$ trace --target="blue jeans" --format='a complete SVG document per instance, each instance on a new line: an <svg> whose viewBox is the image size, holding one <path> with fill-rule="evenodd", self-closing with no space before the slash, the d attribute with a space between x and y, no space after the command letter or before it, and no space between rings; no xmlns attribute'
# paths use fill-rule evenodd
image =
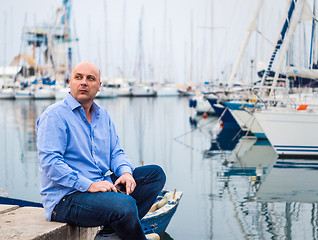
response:
<svg viewBox="0 0 318 240"><path fill-rule="evenodd" d="M133 175L137 185L134 191L130 196L122 193L108 192L100 192L94 193L84 192L76 192L66 196L56 205L52 214L52 221L63 222L78 226L87 227L93 227L100 226L109 227L113 229L119 237L125 240L141 240L146 239L142 229L140 219L147 213L154 202L157 196L164 186L166 178L163 170L158 165L149 165L135 168ZM112 179L113 181L118 178L113 174Z"/></svg>

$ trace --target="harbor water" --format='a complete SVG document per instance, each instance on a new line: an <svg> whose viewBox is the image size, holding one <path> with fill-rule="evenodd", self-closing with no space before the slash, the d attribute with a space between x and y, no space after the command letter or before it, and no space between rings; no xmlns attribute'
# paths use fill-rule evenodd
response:
<svg viewBox="0 0 318 240"><path fill-rule="evenodd" d="M244 133L221 127L217 117L211 116L205 119L196 115L196 124L190 124L189 117L193 115L189 106L189 99L177 97L159 98L123 98L97 99L96 102L107 109L113 120L123 148L135 166L151 164L159 164L167 174L166 189L182 191L183 195L177 210L166 230L165 239L188 240L203 239L318 239L318 189L317 185L318 175L318 161L301 159L278 159L275 152L267 140L258 140ZM0 145L0 192L1 196L36 202L40 202L39 183L35 128L37 119L47 106L55 102L55 100L1 100L0 112L1 116Z"/></svg>

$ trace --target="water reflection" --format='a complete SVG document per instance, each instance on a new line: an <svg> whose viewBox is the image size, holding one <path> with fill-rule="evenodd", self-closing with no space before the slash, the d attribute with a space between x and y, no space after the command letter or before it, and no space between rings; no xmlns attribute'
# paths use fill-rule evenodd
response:
<svg viewBox="0 0 318 240"><path fill-rule="evenodd" d="M16 101L8 100L2 100L0 103L1 104L0 113L3 117L1 120L0 149L0 165L1 163L0 178L2 195L8 195L9 197L38 202L40 200L39 189L39 178L37 161L36 142L35 128L36 120L41 112L49 105L53 102L51 101L40 101L35 104L35 102L31 100L20 100Z"/></svg>
<svg viewBox="0 0 318 240"><path fill-rule="evenodd" d="M226 159L228 168L223 174L226 175L231 175L254 176L258 178L251 178L259 181L261 177L266 173L267 169L271 167L277 158L277 154L270 144L268 140L259 140L254 137L243 137L237 144L234 150L232 151L230 156Z"/></svg>
<svg viewBox="0 0 318 240"><path fill-rule="evenodd" d="M258 140L243 133L230 132L228 128L219 128L219 121L215 116L207 119L198 118L195 127L189 125L189 111L187 99L177 98L118 98L116 99L97 99L99 105L106 107L114 122L123 147L135 166L153 163L161 165L167 174L166 188L183 191L184 195L177 211L168 227L166 237L172 239L317 239L318 189L315 185L317 179L318 160L279 159L267 140ZM31 201L40 201L39 188L39 179L35 139L35 128L36 120L43 110L55 101L41 101L27 100L17 101L5 100L0 102L1 125L0 144L0 194L15 198L20 198ZM202 152L209 148L213 154L207 156Z"/></svg>
<svg viewBox="0 0 318 240"><path fill-rule="evenodd" d="M245 136L246 132L243 131L239 128L235 127L221 126L217 123L212 131L212 138L210 148L204 152L207 156L211 156L215 154L221 153L225 151L232 151L235 147L239 141L241 137Z"/></svg>
<svg viewBox="0 0 318 240"><path fill-rule="evenodd" d="M214 184L217 190L210 196L214 206L213 216L225 216L225 219L218 218L217 226L226 224L232 227L219 229L215 226L211 239L221 236L225 239L235 236L240 239L282 239L317 239L317 226L318 220L317 215L318 189L316 183L318 179L318 161L314 160L288 159L277 159L277 155L267 140L258 140L252 137L242 137L229 156L220 161L219 169L216 173L217 180Z"/></svg>
<svg viewBox="0 0 318 240"><path fill-rule="evenodd" d="M257 192L256 197L259 201L275 201L298 202L318 202L318 189L317 185L318 179L318 160L285 159L278 159L270 171L263 180L260 185Z"/></svg>

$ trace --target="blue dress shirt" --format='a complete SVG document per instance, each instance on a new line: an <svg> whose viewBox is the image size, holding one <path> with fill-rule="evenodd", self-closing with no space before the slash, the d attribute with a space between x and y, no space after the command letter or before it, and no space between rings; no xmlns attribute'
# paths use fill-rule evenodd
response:
<svg viewBox="0 0 318 240"><path fill-rule="evenodd" d="M132 173L133 167L131 163L120 146L119 139L116 133L114 125L108 113L104 108L100 108L95 102L92 106L91 125L87 120L83 107L69 93L66 98L61 102L56 103L48 107L38 119L36 129L38 154L41 178L41 192L42 200L45 210L45 215L48 220L51 220L51 215L54 208L65 195L78 191L84 192L88 189L92 182L107 180L111 182L110 176L104 174L110 169L116 176L120 176L126 172Z"/></svg>

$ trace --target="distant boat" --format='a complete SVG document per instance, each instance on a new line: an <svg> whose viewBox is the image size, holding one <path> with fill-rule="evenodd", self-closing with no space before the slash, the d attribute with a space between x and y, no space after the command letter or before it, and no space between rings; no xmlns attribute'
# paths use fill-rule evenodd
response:
<svg viewBox="0 0 318 240"><path fill-rule="evenodd" d="M128 81L124 79L118 78L119 79L114 79L111 81L107 81L106 79L104 86L108 88L108 89L112 89L118 97L127 97L131 96L131 90L133 83L134 82L128 82Z"/></svg>
<svg viewBox="0 0 318 240"><path fill-rule="evenodd" d="M179 89L178 88L179 96L193 96L195 95L195 91L194 90L191 86L186 86L188 87L184 87Z"/></svg>
<svg viewBox="0 0 318 240"><path fill-rule="evenodd" d="M100 91L96 94L96 98L114 98L118 96L115 89L114 88L110 88L102 86L100 89Z"/></svg>
<svg viewBox="0 0 318 240"><path fill-rule="evenodd" d="M138 79L137 83L132 86L131 91L131 95L134 97L154 97L156 96L156 92L154 88L154 84L145 78L144 64L145 64L144 60L143 45L143 37L142 39L143 33L142 35L143 29L143 8L142 6L139 22L139 28L137 54L137 59L135 71L134 75L135 79Z"/></svg>
<svg viewBox="0 0 318 240"><path fill-rule="evenodd" d="M201 114L206 113L210 115L214 115L216 114L212 106L207 99L206 96L205 96L201 94L193 97L189 99L189 105L190 109L192 106L195 110L197 114ZM215 98L216 100L216 96L214 96ZM211 95L210 96L211 98Z"/></svg>
<svg viewBox="0 0 318 240"><path fill-rule="evenodd" d="M156 96L156 92L153 86L149 86L141 84L137 84L132 87L131 93L133 97L154 97Z"/></svg>
<svg viewBox="0 0 318 240"><path fill-rule="evenodd" d="M37 99L54 99L55 97L55 88L51 86L46 86L44 87L37 87L34 92L34 98Z"/></svg>
<svg viewBox="0 0 318 240"><path fill-rule="evenodd" d="M2 88L4 89L0 89L0 99L13 99L14 97L14 89L12 88Z"/></svg>
<svg viewBox="0 0 318 240"><path fill-rule="evenodd" d="M55 99L64 99L66 97L70 90L68 87L57 87L55 91Z"/></svg>
<svg viewBox="0 0 318 240"><path fill-rule="evenodd" d="M14 99L14 90L16 86L15 85L14 79L16 75L21 69L21 67L11 66L0 67L0 99Z"/></svg>
<svg viewBox="0 0 318 240"><path fill-rule="evenodd" d="M230 128L240 128L240 127L231 113L229 109L225 106L217 102L219 100L213 97L212 98L208 97L207 99L210 104L214 110L215 113L219 118L222 122L223 125Z"/></svg>
<svg viewBox="0 0 318 240"><path fill-rule="evenodd" d="M22 89L17 90L16 89L14 94L16 95L14 95L15 99L33 99L34 97L34 92L29 88L28 88L21 90Z"/></svg>
<svg viewBox="0 0 318 240"><path fill-rule="evenodd" d="M175 96L179 96L179 94L177 86L173 84L163 84L165 85L160 85L156 86L156 92L158 97L166 97Z"/></svg>

